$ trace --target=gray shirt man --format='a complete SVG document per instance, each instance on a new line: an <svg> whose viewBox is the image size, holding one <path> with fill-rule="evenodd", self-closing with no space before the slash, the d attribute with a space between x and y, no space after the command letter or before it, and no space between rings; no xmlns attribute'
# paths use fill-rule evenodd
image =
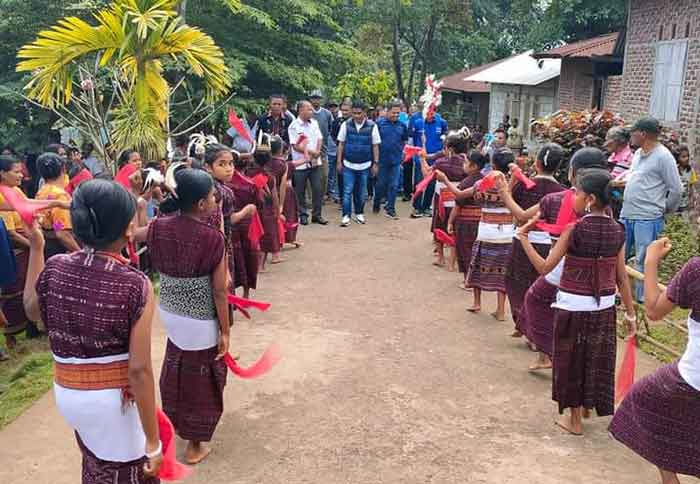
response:
<svg viewBox="0 0 700 484"><path fill-rule="evenodd" d="M314 110L313 113L313 117L317 122L321 131L323 137L322 154L326 157L328 146L328 141L330 136L330 132L331 126L333 122L333 117L331 112L325 108L321 107L318 111Z"/></svg>
<svg viewBox="0 0 700 484"><path fill-rule="evenodd" d="M679 205L682 189L681 182L675 158L665 146L659 144L648 153L644 153L642 149L638 149L633 157L630 170L631 174L627 182L625 190L621 218L632 220L654 220L662 217L667 213L676 211Z"/></svg>

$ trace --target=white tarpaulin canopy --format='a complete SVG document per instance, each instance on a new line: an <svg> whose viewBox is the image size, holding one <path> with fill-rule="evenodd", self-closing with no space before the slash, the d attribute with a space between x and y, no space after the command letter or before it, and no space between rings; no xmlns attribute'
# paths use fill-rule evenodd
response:
<svg viewBox="0 0 700 484"><path fill-rule="evenodd" d="M522 54L517 55L504 60L493 66L464 79L466 81L472 81L516 85L535 86L559 76L561 68L561 59L536 59L530 56L534 51L529 51Z"/></svg>

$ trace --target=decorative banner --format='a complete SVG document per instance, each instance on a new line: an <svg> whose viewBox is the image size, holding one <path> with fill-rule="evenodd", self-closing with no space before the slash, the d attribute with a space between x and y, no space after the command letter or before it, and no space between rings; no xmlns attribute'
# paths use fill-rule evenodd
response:
<svg viewBox="0 0 700 484"><path fill-rule="evenodd" d="M271 307L270 303L239 297L234 294L228 294L228 302L238 308L246 309L251 308L257 309L263 312L267 311Z"/></svg>
<svg viewBox="0 0 700 484"><path fill-rule="evenodd" d="M453 247L457 244L456 243L455 238L443 230L441 229L435 229L434 234L437 241L445 245Z"/></svg>
<svg viewBox="0 0 700 484"><path fill-rule="evenodd" d="M513 167L511 170L512 175L520 182L525 186L526 190L531 190L536 187L536 183L527 177L519 167Z"/></svg>
<svg viewBox="0 0 700 484"><path fill-rule="evenodd" d="M189 476L192 472L191 468L177 461L175 454L176 448L174 439L175 435L174 426L166 414L160 408L156 408L160 439L162 446L162 455L163 457L160 469L157 476L164 481L176 481L183 480Z"/></svg>
<svg viewBox="0 0 700 484"><path fill-rule="evenodd" d="M260 240L264 234L264 229L260 217L259 213L256 211L252 217L248 232L248 238L252 244L256 249L259 247Z"/></svg>
<svg viewBox="0 0 700 484"><path fill-rule="evenodd" d="M229 108L228 119L230 126L236 130L240 136L250 143L252 144L253 140L250 134L241 120L237 115L235 110L233 108Z"/></svg>
<svg viewBox="0 0 700 484"><path fill-rule="evenodd" d="M403 162L406 163L410 162L414 156L420 155L423 150L423 147L409 145L405 145L403 151Z"/></svg>
<svg viewBox="0 0 700 484"><path fill-rule="evenodd" d="M426 190L428 186L435 178L435 174L431 173L430 175L424 178L421 182L416 185L413 196L413 200L415 200Z"/></svg>
<svg viewBox="0 0 700 484"><path fill-rule="evenodd" d="M615 398L615 404L619 404L626 396L634 383L634 379L636 363L636 351L637 347L636 342L636 336L629 338L626 344L625 352L622 363L618 372L616 381Z"/></svg>
<svg viewBox="0 0 700 484"><path fill-rule="evenodd" d="M426 88L423 94L420 98L420 101L424 103L423 113L423 118L426 119L436 112L437 108L442 102L441 90L443 85L443 81L437 82L435 80L435 74L427 75L425 80Z"/></svg>
<svg viewBox="0 0 700 484"><path fill-rule="evenodd" d="M251 366L247 368L241 368L229 352L224 355L224 360L227 366L234 374L243 379L249 379L256 378L265 374L281 359L281 350L277 344L271 344L260 358Z"/></svg>
<svg viewBox="0 0 700 484"><path fill-rule="evenodd" d="M15 189L6 186L0 185L0 193L8 204L16 211L27 225L31 226L33 222L35 214L37 211L48 208L52 202L51 200L33 201L31 202L27 199L22 197Z"/></svg>

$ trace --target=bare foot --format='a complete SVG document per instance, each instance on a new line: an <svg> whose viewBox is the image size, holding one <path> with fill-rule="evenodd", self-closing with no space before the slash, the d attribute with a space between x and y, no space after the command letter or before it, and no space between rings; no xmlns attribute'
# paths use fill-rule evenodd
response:
<svg viewBox="0 0 700 484"><path fill-rule="evenodd" d="M527 341L526 344L530 350L530 351L534 352L538 352L539 351L537 347L532 343L529 341Z"/></svg>
<svg viewBox="0 0 700 484"><path fill-rule="evenodd" d="M449 272L456 272L456 267L454 265L450 265L448 269Z"/></svg>
<svg viewBox="0 0 700 484"><path fill-rule="evenodd" d="M298 249L304 246L305 245L301 242L294 242L293 244L296 249Z"/></svg>
<svg viewBox="0 0 700 484"><path fill-rule="evenodd" d="M280 257L276 258L274 258L271 260L271 264L279 264L285 262L287 259Z"/></svg>
<svg viewBox="0 0 700 484"><path fill-rule="evenodd" d="M511 335L512 338L519 338L523 336L523 333L518 330L515 330Z"/></svg>
<svg viewBox="0 0 700 484"><path fill-rule="evenodd" d="M444 259L436 259L433 263L433 265L439 267L443 267L445 266L445 262Z"/></svg>
<svg viewBox="0 0 700 484"><path fill-rule="evenodd" d="M591 410L587 408L584 408L582 414L584 419L590 419L591 417Z"/></svg>
<svg viewBox="0 0 700 484"><path fill-rule="evenodd" d="M187 464L191 465L195 465L200 463L210 454L211 450L208 446L200 442L189 441L186 449L185 456L185 460Z"/></svg>
<svg viewBox="0 0 700 484"><path fill-rule="evenodd" d="M528 369L531 372L535 372L541 370L553 369L552 368L552 363L542 362L538 360L537 361L529 366Z"/></svg>
<svg viewBox="0 0 700 484"><path fill-rule="evenodd" d="M482 310L481 309L480 305L475 305L468 308L467 309L468 312L474 313L478 313Z"/></svg>
<svg viewBox="0 0 700 484"><path fill-rule="evenodd" d="M578 436L582 436L583 434L582 428L581 424L574 426L572 422L571 416L563 415L559 419L555 421L555 424L567 432L573 435Z"/></svg>
<svg viewBox="0 0 700 484"><path fill-rule="evenodd" d="M504 314L499 314L498 312L494 312L490 315L498 321L505 321L506 319Z"/></svg>

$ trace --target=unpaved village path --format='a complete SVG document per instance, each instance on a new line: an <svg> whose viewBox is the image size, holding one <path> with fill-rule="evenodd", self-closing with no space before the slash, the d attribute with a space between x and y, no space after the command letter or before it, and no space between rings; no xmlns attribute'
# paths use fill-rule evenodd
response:
<svg viewBox="0 0 700 484"><path fill-rule="evenodd" d="M274 303L269 313L256 314L252 322L238 320L233 330L232 351L241 355L242 365L257 357L270 341L281 344L285 357L269 375L254 381L229 380L225 393L226 409L214 438L214 451L188 482L195 484L317 484L433 483L642 484L659 482L655 470L607 435L608 418L593 419L584 438L564 435L552 424L557 409L550 399L549 375L534 376L525 372L532 355L521 342L508 338L512 323L499 323L487 316L466 314L467 294L458 288L459 276L432 267L427 220L409 220L404 203L400 222L370 215L368 226L337 227L335 207L327 207L333 226L303 228L304 249L287 252L288 261L262 276L257 298ZM0 484L75 484L80 482L80 458L73 437L54 407L50 393L0 433ZM154 366L159 370L164 350L164 332L157 322L154 338ZM643 357L638 372L647 373L658 364Z"/></svg>

